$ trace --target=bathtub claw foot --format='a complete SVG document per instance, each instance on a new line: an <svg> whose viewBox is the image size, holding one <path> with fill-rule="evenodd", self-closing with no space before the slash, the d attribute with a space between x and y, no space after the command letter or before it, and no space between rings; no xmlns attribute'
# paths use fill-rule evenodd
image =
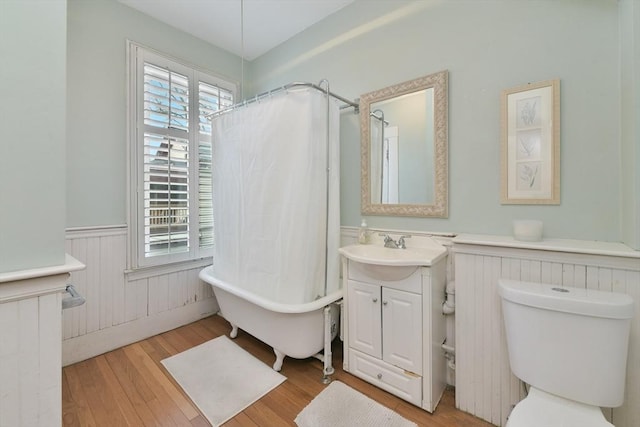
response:
<svg viewBox="0 0 640 427"><path fill-rule="evenodd" d="M279 372L281 370L283 363L285 355L285 354L274 348L274 352L276 356L276 360L273 366L274 370Z"/></svg>
<svg viewBox="0 0 640 427"><path fill-rule="evenodd" d="M232 329L230 333L230 338L235 339L237 337L238 333L238 326L232 324Z"/></svg>

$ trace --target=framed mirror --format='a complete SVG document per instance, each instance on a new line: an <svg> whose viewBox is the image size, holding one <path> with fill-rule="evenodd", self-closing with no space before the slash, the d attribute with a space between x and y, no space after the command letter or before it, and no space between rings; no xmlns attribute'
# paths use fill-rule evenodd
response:
<svg viewBox="0 0 640 427"><path fill-rule="evenodd" d="M360 99L361 161L361 197L362 213L370 215L392 215L447 218L448 214L448 71L439 72L362 95Z"/></svg>

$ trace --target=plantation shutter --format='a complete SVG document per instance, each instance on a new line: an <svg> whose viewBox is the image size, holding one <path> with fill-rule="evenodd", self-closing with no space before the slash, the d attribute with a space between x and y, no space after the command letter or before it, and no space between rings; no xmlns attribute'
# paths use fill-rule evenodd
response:
<svg viewBox="0 0 640 427"><path fill-rule="evenodd" d="M213 255L214 225L212 212L214 199L211 182L212 154L210 114L233 105L235 88L234 84L130 42L129 121L131 152L131 175L132 179L131 205L132 253L136 255L131 264L133 269L163 265L171 263L203 260Z"/></svg>
<svg viewBox="0 0 640 427"><path fill-rule="evenodd" d="M233 93L214 85L199 81L198 89L199 97L199 132L198 145L199 165L198 169L199 205L199 242L200 248L213 248L214 227L212 209L213 198L211 181L212 153L212 146L210 138L211 132L211 123L207 116L220 109L224 109L233 105Z"/></svg>
<svg viewBox="0 0 640 427"><path fill-rule="evenodd" d="M189 208L189 80L187 76L145 62L144 67L144 242L145 257L175 253L188 252L190 244L189 237L190 218Z"/></svg>

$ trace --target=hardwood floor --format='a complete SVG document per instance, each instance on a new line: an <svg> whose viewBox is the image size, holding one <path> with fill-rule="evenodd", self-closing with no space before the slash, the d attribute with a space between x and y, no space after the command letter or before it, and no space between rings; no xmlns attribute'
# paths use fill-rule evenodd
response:
<svg viewBox="0 0 640 427"><path fill-rule="evenodd" d="M230 326L223 318L216 315L64 368L63 373L63 426L210 426L208 422L164 368L159 361L216 337L229 334ZM248 427L295 426L294 418L326 386L321 383L322 363L314 358L302 360L286 358L281 373L288 378L285 382L226 423L223 427ZM421 426L445 427L450 426L481 427L491 425L479 419L455 409L453 390L447 390L435 413L430 414L343 371L341 341L335 340L333 345L335 373L332 378L343 382ZM234 342L270 366L275 361L272 349L241 330Z"/></svg>

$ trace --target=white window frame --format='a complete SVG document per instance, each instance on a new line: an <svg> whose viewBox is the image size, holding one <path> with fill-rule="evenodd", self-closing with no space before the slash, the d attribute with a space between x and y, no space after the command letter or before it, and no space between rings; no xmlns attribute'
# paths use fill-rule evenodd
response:
<svg viewBox="0 0 640 427"><path fill-rule="evenodd" d="M201 260L213 256L213 247L201 248L199 240L199 145L199 97L198 84L201 82L220 87L232 93L235 100L237 89L237 84L225 80L197 67L140 45L131 41L127 41L127 67L128 73L127 108L128 160L129 164L128 175L129 249L129 270L133 270L184 262ZM167 68L174 72L188 76L189 80L189 172L188 171L189 187L189 251L145 257L144 193L144 119L143 106L144 66L145 62Z"/></svg>

